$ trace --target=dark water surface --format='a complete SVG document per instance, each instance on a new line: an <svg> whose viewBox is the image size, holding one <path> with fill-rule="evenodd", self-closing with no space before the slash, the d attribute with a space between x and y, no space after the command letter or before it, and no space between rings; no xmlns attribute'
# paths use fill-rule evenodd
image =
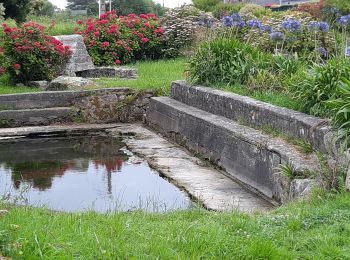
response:
<svg viewBox="0 0 350 260"><path fill-rule="evenodd" d="M46 206L50 209L70 212L92 210L100 212L117 211L125 211L141 209L150 212L162 212L170 210L186 209L192 204L186 193L159 176L157 172L151 169L148 164L125 149L121 141L109 137L97 136L87 136L85 137L72 137L8 140L0 142L0 196L13 203L35 206Z"/></svg>

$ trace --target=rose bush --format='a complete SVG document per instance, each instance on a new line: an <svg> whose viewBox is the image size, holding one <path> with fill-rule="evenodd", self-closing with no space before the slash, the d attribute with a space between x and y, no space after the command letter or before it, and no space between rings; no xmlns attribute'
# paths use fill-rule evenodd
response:
<svg viewBox="0 0 350 260"><path fill-rule="evenodd" d="M5 70L10 74L11 78L14 82L21 82L25 83L32 80L49 80L59 75L64 65L69 59L71 51L69 46L65 46L59 41L45 32L45 27L39 24L32 22L28 22L19 27L11 27L6 24L3 24L3 29L4 33L2 42L3 46L0 50L1 59L3 64L0 70L3 74Z"/></svg>
<svg viewBox="0 0 350 260"><path fill-rule="evenodd" d="M163 37L164 31L160 25L156 14L143 14L139 15L131 14L127 16L118 16L115 10L102 15L100 19L89 19L85 21L78 21L77 33L82 35L88 51L95 65L117 65L128 62L148 58L154 59L160 57L162 48L164 41Z"/></svg>

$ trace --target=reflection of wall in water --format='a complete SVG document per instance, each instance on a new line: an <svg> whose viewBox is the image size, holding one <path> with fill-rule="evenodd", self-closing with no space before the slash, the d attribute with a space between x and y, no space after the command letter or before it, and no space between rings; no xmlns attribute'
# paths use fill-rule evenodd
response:
<svg viewBox="0 0 350 260"><path fill-rule="evenodd" d="M98 136L79 138L34 139L15 141L9 141L4 143L0 143L0 162L4 162L7 168L12 169L12 178L13 184L16 189L20 188L22 182L40 190L45 190L51 188L53 177L61 177L69 170L78 170L82 172L86 172L90 162L94 164L94 167L104 167L109 175L113 172L120 171L123 163L128 158L125 154L119 150L124 146L120 141L110 138Z"/></svg>

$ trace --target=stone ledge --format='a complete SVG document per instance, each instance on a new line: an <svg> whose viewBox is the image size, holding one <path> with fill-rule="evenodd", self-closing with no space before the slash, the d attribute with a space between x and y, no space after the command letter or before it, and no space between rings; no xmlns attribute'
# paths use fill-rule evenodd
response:
<svg viewBox="0 0 350 260"><path fill-rule="evenodd" d="M251 128L237 124L231 120L224 117L212 114L184 104L172 99L164 97L160 97L151 99L150 107L147 113L147 122L151 127L165 135L184 145L190 149L202 154L221 167L229 174L233 177L255 189L271 199L275 199L280 202L286 202L292 197L302 197L307 189L303 185L303 189L298 188L302 185L295 185L294 193L290 194L291 187L289 182L287 189L280 191L280 183L276 182L274 174L277 168L282 164L291 164L296 173L317 172L319 169L319 164L315 155L308 155L302 154L289 144L280 139L271 137ZM303 193L298 195L299 190ZM287 191L287 196L283 195Z"/></svg>
<svg viewBox="0 0 350 260"><path fill-rule="evenodd" d="M210 88L201 86L191 86L185 81L176 81L172 83L171 97L185 104L193 106L211 113L225 117L236 121L243 120L248 124L252 126L261 126L268 125L276 129L297 137L302 138L310 142L316 150L330 154L337 153L333 147L334 132L327 120L315 117L288 109L276 106L247 97Z"/></svg>
<svg viewBox="0 0 350 260"><path fill-rule="evenodd" d="M103 77L114 78L135 79L139 78L138 77L138 70L134 68L126 67L96 67L95 69L91 69L82 71L76 73L77 76L85 78L98 78Z"/></svg>

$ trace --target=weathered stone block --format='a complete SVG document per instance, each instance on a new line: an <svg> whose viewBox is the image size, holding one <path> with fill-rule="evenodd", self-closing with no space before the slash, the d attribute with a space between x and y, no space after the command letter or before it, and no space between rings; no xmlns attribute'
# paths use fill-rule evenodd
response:
<svg viewBox="0 0 350 260"><path fill-rule="evenodd" d="M48 81L43 80L41 81L29 81L28 84L30 87L34 87L39 88L43 90L45 90L48 86L50 82Z"/></svg>
<svg viewBox="0 0 350 260"><path fill-rule="evenodd" d="M73 53L69 61L64 69L64 75L72 76L76 76L76 72L85 70L94 69L95 67L90 56L89 55L86 48L85 44L81 35L64 35L60 36L55 36L56 39L60 41L65 45L66 45L70 46Z"/></svg>
<svg viewBox="0 0 350 260"><path fill-rule="evenodd" d="M309 196L310 196L312 188L315 187L316 183L316 181L312 179L296 179L291 182L290 191L290 200L301 199L305 198Z"/></svg>
<svg viewBox="0 0 350 260"><path fill-rule="evenodd" d="M72 90L82 90L86 87L95 85L95 83L91 80L79 77L69 77L61 76L51 81L51 82L46 89L48 91L53 91Z"/></svg>
<svg viewBox="0 0 350 260"><path fill-rule="evenodd" d="M88 78L96 78L105 77L112 78L116 77L118 78L135 79L138 77L138 73L137 69L133 68L125 67L96 67L95 69L83 70L85 71L77 72L76 75L81 77Z"/></svg>

